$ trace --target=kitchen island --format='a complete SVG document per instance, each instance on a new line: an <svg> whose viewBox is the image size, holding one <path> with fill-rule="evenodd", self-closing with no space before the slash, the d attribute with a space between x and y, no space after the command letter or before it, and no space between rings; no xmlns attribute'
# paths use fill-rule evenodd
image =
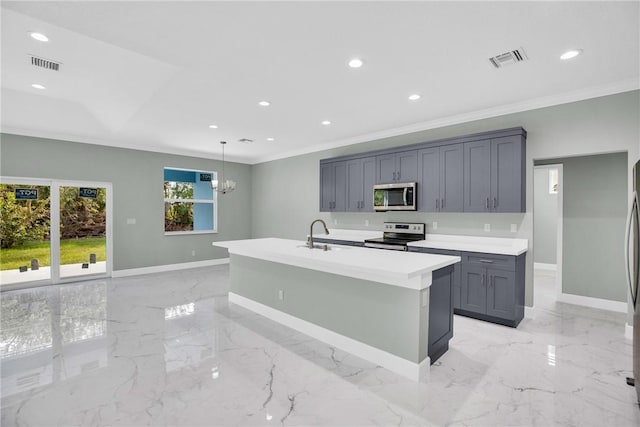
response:
<svg viewBox="0 0 640 427"><path fill-rule="evenodd" d="M429 370L430 363L446 352L452 333L452 278L453 266L461 257L398 252L334 245L328 245L329 250L307 248L303 241L267 238L221 242L213 242L214 246L227 248L230 256L230 284L229 301L370 361L416 381L425 377Z"/></svg>

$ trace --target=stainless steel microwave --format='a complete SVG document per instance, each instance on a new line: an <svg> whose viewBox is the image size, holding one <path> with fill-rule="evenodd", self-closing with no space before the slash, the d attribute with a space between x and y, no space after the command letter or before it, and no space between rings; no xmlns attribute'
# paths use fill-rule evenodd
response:
<svg viewBox="0 0 640 427"><path fill-rule="evenodd" d="M417 210L416 191L416 182L410 182L408 183L403 183L381 184L374 185L373 203L375 211L408 210Z"/></svg>

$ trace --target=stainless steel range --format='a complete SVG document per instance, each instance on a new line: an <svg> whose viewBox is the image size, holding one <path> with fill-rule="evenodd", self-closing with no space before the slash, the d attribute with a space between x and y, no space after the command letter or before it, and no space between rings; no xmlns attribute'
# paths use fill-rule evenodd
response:
<svg viewBox="0 0 640 427"><path fill-rule="evenodd" d="M385 222L383 229L383 238L368 239L364 241L364 246L371 248L387 249L403 251L408 251L407 243L414 241L425 240L425 223L407 223Z"/></svg>

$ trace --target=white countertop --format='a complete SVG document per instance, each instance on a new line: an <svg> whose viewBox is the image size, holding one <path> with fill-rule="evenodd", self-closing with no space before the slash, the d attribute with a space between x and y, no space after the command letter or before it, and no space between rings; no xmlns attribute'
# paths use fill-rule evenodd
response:
<svg viewBox="0 0 640 427"><path fill-rule="evenodd" d="M245 256L349 277L378 282L413 289L424 289L431 285L431 272L461 261L461 257L403 252L376 250L366 248L329 245L332 249L328 251L306 248L305 242L301 241L273 238L213 242L212 246L228 248L230 254Z"/></svg>
<svg viewBox="0 0 640 427"><path fill-rule="evenodd" d="M503 238L471 236L427 234L425 240L409 243L408 245L414 247L455 250L459 251L511 255L516 256L528 251L528 239Z"/></svg>
<svg viewBox="0 0 640 427"><path fill-rule="evenodd" d="M438 249L443 249L470 252L488 253L517 256L528 251L528 239L523 239L457 235L427 234L425 240L409 243L409 246ZM337 229L329 229L330 234L326 235L322 233L314 234L314 238L321 238L335 240L362 242L366 239L382 237L382 231L359 230Z"/></svg>

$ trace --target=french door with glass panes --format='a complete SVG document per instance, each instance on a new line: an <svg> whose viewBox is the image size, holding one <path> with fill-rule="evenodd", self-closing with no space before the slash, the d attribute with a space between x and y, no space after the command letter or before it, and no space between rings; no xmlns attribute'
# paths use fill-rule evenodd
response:
<svg viewBox="0 0 640 427"><path fill-rule="evenodd" d="M102 182L50 180L26 178L0 177L0 286L5 289L65 282L110 276L112 269L111 184Z"/></svg>

